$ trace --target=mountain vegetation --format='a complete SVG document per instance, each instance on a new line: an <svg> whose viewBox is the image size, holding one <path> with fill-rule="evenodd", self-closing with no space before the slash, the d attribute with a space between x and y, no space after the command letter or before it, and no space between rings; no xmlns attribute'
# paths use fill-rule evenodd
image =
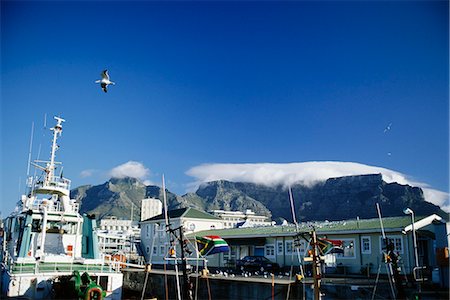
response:
<svg viewBox="0 0 450 300"><path fill-rule="evenodd" d="M421 188L395 183L387 183L383 181L381 174L350 176L329 179L311 186L306 186L301 183L291 186L298 220L306 221L317 220L339 220L357 218L370 218L377 217L376 203L380 204L383 216L403 216L403 209L408 206L415 211L416 215L427 215L435 213L445 217L448 215L437 206L426 201ZM207 212L215 209L244 211L250 209L258 214L265 215L274 219L284 219L292 221L288 190L283 186L268 186L248 183L219 180L202 184L195 193L190 193L180 196L166 190L167 199L169 210L184 207L193 207ZM81 206L80 212L95 214L99 219L108 216L115 216L119 218L129 219L133 208L133 220L140 220L140 203L142 199L151 197L163 200L162 188L155 186L146 186L138 180L133 178L112 178L108 182L95 186L81 186L71 191L71 196L79 202Z"/></svg>

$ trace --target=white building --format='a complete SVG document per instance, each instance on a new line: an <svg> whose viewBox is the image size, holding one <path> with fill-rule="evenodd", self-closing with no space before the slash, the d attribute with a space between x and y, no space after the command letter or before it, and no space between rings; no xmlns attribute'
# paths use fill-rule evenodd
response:
<svg viewBox="0 0 450 300"><path fill-rule="evenodd" d="M161 214L162 212L162 208L163 206L161 200L154 198L146 198L141 201L141 221L146 220L153 217Z"/></svg>
<svg viewBox="0 0 450 300"><path fill-rule="evenodd" d="M237 211L214 210L210 212L210 213L224 220L224 228L250 227L267 226L273 225L267 216L257 215L248 208L245 212Z"/></svg>
<svg viewBox="0 0 450 300"><path fill-rule="evenodd" d="M141 248L145 258L146 262L150 262L153 264L164 264L164 258L172 245L170 245L170 237L166 230L164 213L140 222L141 226ZM223 220L218 217L212 215L192 208L183 208L169 211L168 214L170 220L171 228L175 229L181 226L183 227L185 235L200 231L215 229L223 229Z"/></svg>
<svg viewBox="0 0 450 300"><path fill-rule="evenodd" d="M96 232L99 239L99 250L104 254L113 255L111 254L122 253L126 254L129 259L136 259L137 253L135 244L139 241L140 233L140 229L136 223L130 220L120 220L113 216L111 217L100 220L100 225Z"/></svg>

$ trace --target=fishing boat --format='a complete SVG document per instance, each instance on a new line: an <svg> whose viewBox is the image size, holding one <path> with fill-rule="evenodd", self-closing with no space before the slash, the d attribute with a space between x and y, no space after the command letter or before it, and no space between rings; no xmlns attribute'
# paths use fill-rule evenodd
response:
<svg viewBox="0 0 450 300"><path fill-rule="evenodd" d="M79 214L79 203L70 198L70 187L71 181L63 176L61 163L55 161L56 152L59 148L57 141L62 132L62 123L66 121L59 117L55 117L56 125L50 129L52 133L51 155L49 161L36 160L28 163L36 167L35 175L28 177L26 192L19 201L15 210L3 222L3 233L0 237L1 243L1 271L0 275L1 293L3 297L24 297L34 299L70 298L89 299L121 299L123 276L117 263L112 260L105 260L98 250L98 240L95 229L97 224L93 215Z"/></svg>

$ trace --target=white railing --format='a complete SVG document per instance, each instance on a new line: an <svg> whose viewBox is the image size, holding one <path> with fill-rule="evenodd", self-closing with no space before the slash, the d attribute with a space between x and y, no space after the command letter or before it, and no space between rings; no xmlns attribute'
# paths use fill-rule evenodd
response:
<svg viewBox="0 0 450 300"><path fill-rule="evenodd" d="M66 211L63 209L61 202L57 201L56 202L47 200L45 199L38 199L33 202L32 205L31 209L36 210L40 210L46 207L48 212L60 212ZM66 210L67 211L74 212L78 212L79 210L79 203L77 203L71 200L69 204L70 205L70 209Z"/></svg>
<svg viewBox="0 0 450 300"><path fill-rule="evenodd" d="M49 181L46 180L42 182L37 182L35 185L35 189L47 189L45 188L54 189L56 188L61 189L70 190L70 188L71 180L64 178L63 178L56 176L52 176Z"/></svg>
<svg viewBox="0 0 450 300"><path fill-rule="evenodd" d="M14 263L8 262L7 264L9 269L11 273L20 274L32 274L55 273L71 273L76 270L80 272L97 273L109 273L113 272L115 273L120 272L120 262L112 261L108 262L106 261L101 264L93 264L71 263L52 262L22 263Z"/></svg>

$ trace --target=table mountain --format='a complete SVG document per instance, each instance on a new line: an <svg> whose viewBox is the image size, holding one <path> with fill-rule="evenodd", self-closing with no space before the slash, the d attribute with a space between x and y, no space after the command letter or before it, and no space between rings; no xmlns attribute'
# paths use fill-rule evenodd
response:
<svg viewBox="0 0 450 300"><path fill-rule="evenodd" d="M427 215L436 213L444 217L448 215L435 205L425 201L423 192L420 188L396 183L387 183L383 181L381 174L335 177L308 187L300 184L292 185L292 190L296 209L297 219L302 221L317 220L339 220L355 218L370 218L377 217L375 203L380 203L383 216L402 216L404 207L409 207L415 211L416 215ZM184 207L192 207L207 211L215 209L244 211L250 209L259 214L274 218L282 218L292 221L288 191L284 186L268 186L250 183L234 182L220 180L202 184L195 193L190 193L179 196L167 190L167 198L169 209ZM135 178L118 179L114 178L103 184L95 186L82 186L71 191L72 197L81 203L81 212L95 213L99 218L113 214L119 218L130 218L132 202L135 206L133 219L138 220L140 215L140 201L145 197L151 197L163 199L162 190L159 186L146 186Z"/></svg>

